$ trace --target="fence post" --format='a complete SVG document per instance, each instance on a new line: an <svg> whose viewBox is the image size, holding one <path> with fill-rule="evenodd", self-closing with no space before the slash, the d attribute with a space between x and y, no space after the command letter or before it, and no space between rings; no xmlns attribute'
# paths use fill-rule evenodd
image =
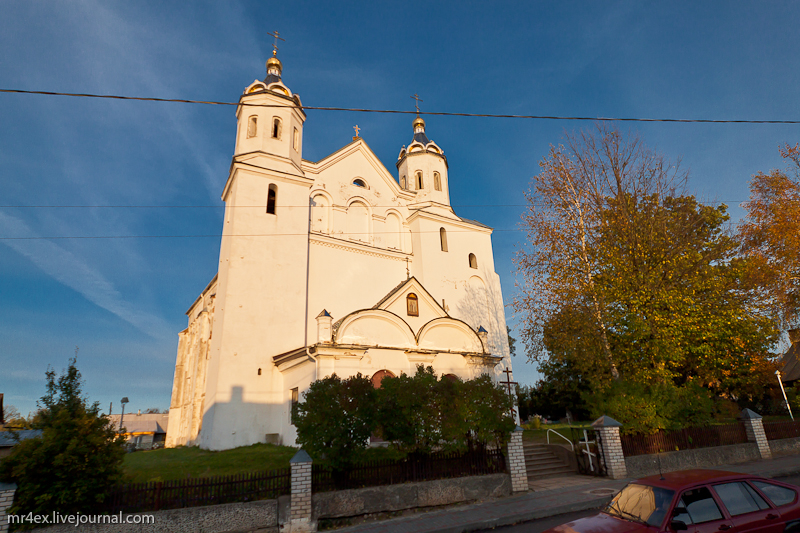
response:
<svg viewBox="0 0 800 533"><path fill-rule="evenodd" d="M311 521L312 509L312 458L301 448L290 461L291 471L291 488L290 521L289 531L293 533L300 532L304 533L316 531L316 523Z"/></svg>
<svg viewBox="0 0 800 533"><path fill-rule="evenodd" d="M7 511L12 505L17 485L12 483L6 483L0 482L0 533L7 533L9 530Z"/></svg>
<svg viewBox="0 0 800 533"><path fill-rule="evenodd" d="M771 452L767 438L764 429L762 421L762 416L746 407L742 411L740 419L745 426L747 437L749 442L753 442L757 444L760 455L762 459L772 459Z"/></svg>
<svg viewBox="0 0 800 533"><path fill-rule="evenodd" d="M601 450L606 471L611 479L622 479L627 477L627 472L626 465L620 439L619 429L623 425L609 417L604 415L592 423L592 427L599 433L601 446Z"/></svg>
<svg viewBox="0 0 800 533"><path fill-rule="evenodd" d="M515 430L511 433L508 445L508 456L512 487L512 492L523 492L529 489L528 484L527 471L522 440L523 432L523 428L517 426Z"/></svg>

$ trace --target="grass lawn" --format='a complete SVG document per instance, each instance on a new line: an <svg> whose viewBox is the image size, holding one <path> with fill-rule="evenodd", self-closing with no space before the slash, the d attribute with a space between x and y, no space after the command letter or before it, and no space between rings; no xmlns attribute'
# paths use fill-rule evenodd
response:
<svg viewBox="0 0 800 533"><path fill-rule="evenodd" d="M536 430L531 430L525 429L523 433L523 441L538 444L546 444L548 429L556 431L568 439L572 439L572 432L570 428L591 428L591 421L585 422L573 422L571 426L565 423L542 424L540 429ZM567 441L551 432L550 435L550 444L561 444L566 445ZM583 439L582 432L578 432L575 437L577 439Z"/></svg>
<svg viewBox="0 0 800 533"><path fill-rule="evenodd" d="M123 470L129 482L167 481L168 480L238 474L249 472L286 468L297 449L292 447L267 444L256 444L249 446L216 452L214 451L202 450L198 447L183 447L143 451L126 454L123 463Z"/></svg>
<svg viewBox="0 0 800 533"><path fill-rule="evenodd" d="M270 470L289 467L289 461L297 451L297 448L267 444L257 444L218 452L202 450L198 447L183 447L137 452L126 454L123 463L123 470L128 482L142 482L163 481L192 478L239 474L257 471ZM402 458L402 454L390 448L369 448L364 460L397 459Z"/></svg>

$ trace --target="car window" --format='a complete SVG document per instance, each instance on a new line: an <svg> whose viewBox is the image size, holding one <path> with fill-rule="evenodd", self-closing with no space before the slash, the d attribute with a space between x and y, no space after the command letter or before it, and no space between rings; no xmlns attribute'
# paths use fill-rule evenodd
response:
<svg viewBox="0 0 800 533"><path fill-rule="evenodd" d="M769 504L765 501L763 497L757 493L755 489L746 483L742 483L748 492L754 499L761 510L765 510L770 508Z"/></svg>
<svg viewBox="0 0 800 533"><path fill-rule="evenodd" d="M780 506L788 504L794 501L797 493L793 490L767 482L757 481L750 481L756 487L776 506Z"/></svg>
<svg viewBox="0 0 800 533"><path fill-rule="evenodd" d="M758 511L758 510L765 508L757 501L761 499L761 504L765 504L762 498L756 499L748 490L749 487L744 483L740 482L734 482L715 485L713 487L732 517Z"/></svg>
<svg viewBox="0 0 800 533"><path fill-rule="evenodd" d="M632 483L628 485L616 495L604 511L624 519L642 522L653 526L660 527L674 497L674 491L667 489Z"/></svg>
<svg viewBox="0 0 800 533"><path fill-rule="evenodd" d="M691 519L691 522L697 524L722 519L723 515L713 498L710 491L707 487L702 487L684 492L681 499L682 504ZM677 516L673 519L679 520Z"/></svg>

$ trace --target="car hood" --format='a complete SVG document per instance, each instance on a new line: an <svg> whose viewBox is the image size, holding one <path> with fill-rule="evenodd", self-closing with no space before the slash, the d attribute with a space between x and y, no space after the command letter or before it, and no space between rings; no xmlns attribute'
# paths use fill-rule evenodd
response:
<svg viewBox="0 0 800 533"><path fill-rule="evenodd" d="M600 513L594 516L580 519L558 526L547 531L546 533L631 533L635 531L646 531L650 528L642 524L627 520L614 517L604 513Z"/></svg>

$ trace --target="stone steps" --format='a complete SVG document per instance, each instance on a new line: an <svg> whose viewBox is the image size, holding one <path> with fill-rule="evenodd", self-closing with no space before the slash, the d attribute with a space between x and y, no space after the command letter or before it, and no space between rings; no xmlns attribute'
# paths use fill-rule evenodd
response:
<svg viewBox="0 0 800 533"><path fill-rule="evenodd" d="M575 472L566 464L561 461L554 453L544 446L526 443L523 446L527 472L529 481L563 476L575 474Z"/></svg>

